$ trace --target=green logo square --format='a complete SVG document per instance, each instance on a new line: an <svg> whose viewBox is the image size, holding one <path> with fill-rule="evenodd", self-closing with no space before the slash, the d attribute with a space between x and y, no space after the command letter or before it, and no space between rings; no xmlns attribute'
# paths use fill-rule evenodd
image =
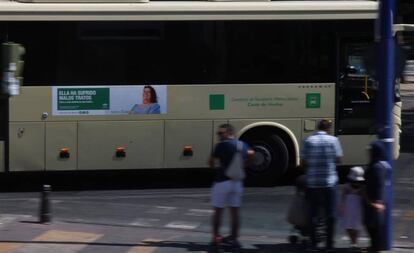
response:
<svg viewBox="0 0 414 253"><path fill-rule="evenodd" d="M320 108L321 102L321 97L320 93L307 93L306 96L306 108Z"/></svg>
<svg viewBox="0 0 414 253"><path fill-rule="evenodd" d="M224 110L225 97L224 94L210 94L209 99L209 109L212 110Z"/></svg>

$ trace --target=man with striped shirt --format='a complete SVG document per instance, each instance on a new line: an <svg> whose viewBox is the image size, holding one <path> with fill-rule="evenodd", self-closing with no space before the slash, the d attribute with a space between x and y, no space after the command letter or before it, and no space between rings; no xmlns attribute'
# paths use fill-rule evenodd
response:
<svg viewBox="0 0 414 253"><path fill-rule="evenodd" d="M327 120L321 120L318 125L318 131L307 138L304 142L301 154L302 163L306 172L306 182L307 190L306 195L309 205L309 210L311 221L311 240L312 246L311 251L316 250L317 246L316 230L320 217L324 218L326 225L326 247L327 251L333 251L334 242L335 213L337 196L336 195L336 187L338 179L336 168L336 164L340 163L343 154L339 139L329 134L332 126L331 122Z"/></svg>

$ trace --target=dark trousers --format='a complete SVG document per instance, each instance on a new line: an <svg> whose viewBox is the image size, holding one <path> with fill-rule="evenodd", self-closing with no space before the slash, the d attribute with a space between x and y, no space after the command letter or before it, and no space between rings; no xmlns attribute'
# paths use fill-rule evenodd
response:
<svg viewBox="0 0 414 253"><path fill-rule="evenodd" d="M370 205L366 205L365 208L365 223L366 229L370 237L371 245L371 247L373 251L377 251L384 250L385 248L383 244L384 241L383 236L383 232L385 228L384 225L384 218L385 220L384 214L376 210L372 207Z"/></svg>
<svg viewBox="0 0 414 253"><path fill-rule="evenodd" d="M326 228L326 247L331 249L334 245L334 230L336 218L336 204L337 200L336 187L329 187L325 188L307 188L307 199L309 207L309 213L311 220L311 229L310 227L311 242L313 247L317 247L317 236L316 231L321 219L325 222Z"/></svg>

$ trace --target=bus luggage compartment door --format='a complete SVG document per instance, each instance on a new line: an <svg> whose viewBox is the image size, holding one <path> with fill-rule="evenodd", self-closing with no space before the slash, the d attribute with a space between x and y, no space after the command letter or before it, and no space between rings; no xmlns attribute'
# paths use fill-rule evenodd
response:
<svg viewBox="0 0 414 253"><path fill-rule="evenodd" d="M77 170L77 122L46 122L46 170ZM67 156L61 156L62 149L67 152Z"/></svg>
<svg viewBox="0 0 414 253"><path fill-rule="evenodd" d="M45 123L41 122L12 122L9 126L9 165L10 171L37 171L44 170L45 166Z"/></svg>
<svg viewBox="0 0 414 253"><path fill-rule="evenodd" d="M164 142L163 121L88 121L88 122L78 122L78 168L82 170L122 169L161 168L163 164L163 144ZM123 156L117 155L122 149Z"/></svg>
<svg viewBox="0 0 414 253"><path fill-rule="evenodd" d="M207 120L170 120L165 122L165 134L166 138L165 143L165 168L203 168L207 167L207 161L212 149L213 135L213 121ZM183 151L185 147L191 147L193 152L191 156L186 156Z"/></svg>

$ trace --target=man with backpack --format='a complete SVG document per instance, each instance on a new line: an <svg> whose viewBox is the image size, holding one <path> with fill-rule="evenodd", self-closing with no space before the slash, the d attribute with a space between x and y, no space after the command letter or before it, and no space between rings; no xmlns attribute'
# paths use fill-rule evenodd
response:
<svg viewBox="0 0 414 253"><path fill-rule="evenodd" d="M238 240L240 225L239 209L241 204L241 200L243 189L244 167L245 163L251 161L254 153L247 144L239 140L234 137L234 128L229 124L223 124L219 126L217 133L220 141L216 146L209 160L209 164L211 168L215 168L215 160L219 160L219 167L217 168L211 195L211 203L214 209L213 218L213 233L212 244L217 247L222 243L228 244L234 247L241 247ZM223 238L219 233L224 207L230 207L231 221L231 235Z"/></svg>

